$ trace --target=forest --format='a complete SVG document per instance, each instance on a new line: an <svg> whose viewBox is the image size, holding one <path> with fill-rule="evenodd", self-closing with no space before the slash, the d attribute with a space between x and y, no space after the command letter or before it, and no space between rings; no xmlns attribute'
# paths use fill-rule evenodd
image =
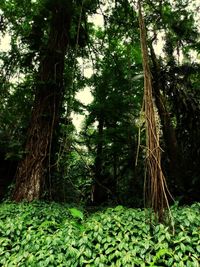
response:
<svg viewBox="0 0 200 267"><path fill-rule="evenodd" d="M199 16L200 6L197 0L10 0L1 0L0 5L0 222L0 266L6 267L21 266L112 267L157 266L198 267L200 260L200 73L200 37Z"/></svg>

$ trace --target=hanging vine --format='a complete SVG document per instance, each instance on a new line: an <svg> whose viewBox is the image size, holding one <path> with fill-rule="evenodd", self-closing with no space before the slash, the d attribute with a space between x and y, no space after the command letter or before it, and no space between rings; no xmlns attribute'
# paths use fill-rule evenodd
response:
<svg viewBox="0 0 200 267"><path fill-rule="evenodd" d="M139 16L140 38L142 54L143 69L144 75L144 109L145 117L146 139L146 153L147 175L147 179L145 179L145 203L147 199L148 206L154 211L157 218L159 222L163 222L165 219L165 212L169 207L168 196L171 196L168 189L165 177L164 176L161 165L161 149L159 143L159 119L156 112L152 95L152 84L151 73L149 64L147 43L146 38L146 32L145 25L141 9L141 4L138 0Z"/></svg>

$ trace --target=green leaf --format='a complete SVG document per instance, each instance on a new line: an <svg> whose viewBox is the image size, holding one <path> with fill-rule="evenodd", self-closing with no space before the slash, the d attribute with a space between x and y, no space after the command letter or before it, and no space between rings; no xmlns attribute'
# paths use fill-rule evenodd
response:
<svg viewBox="0 0 200 267"><path fill-rule="evenodd" d="M119 205L115 207L114 210L117 211L121 211L125 208L121 205Z"/></svg>
<svg viewBox="0 0 200 267"><path fill-rule="evenodd" d="M186 249L186 246L182 243L181 242L180 247L182 252L185 253Z"/></svg>
<svg viewBox="0 0 200 267"><path fill-rule="evenodd" d="M70 208L69 210L71 214L74 218L78 218L82 220L83 220L84 217L83 212L75 208Z"/></svg>

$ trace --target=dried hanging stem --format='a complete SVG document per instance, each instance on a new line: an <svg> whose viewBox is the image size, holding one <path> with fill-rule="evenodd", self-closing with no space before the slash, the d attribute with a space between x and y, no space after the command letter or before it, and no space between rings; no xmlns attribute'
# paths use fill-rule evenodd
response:
<svg viewBox="0 0 200 267"><path fill-rule="evenodd" d="M152 94L152 84L151 73L149 65L148 52L146 40L146 31L143 16L142 14L140 0L138 1L139 15L140 38L143 62L144 80L144 103L145 121L146 135L147 157L147 174L148 176L145 183L146 192L145 192L148 204L154 211L156 215L159 222L164 221L165 217L165 212L166 208L169 209L168 195L170 195L163 172L161 166L161 149L159 143L159 133L158 120L156 120L156 116L154 104Z"/></svg>

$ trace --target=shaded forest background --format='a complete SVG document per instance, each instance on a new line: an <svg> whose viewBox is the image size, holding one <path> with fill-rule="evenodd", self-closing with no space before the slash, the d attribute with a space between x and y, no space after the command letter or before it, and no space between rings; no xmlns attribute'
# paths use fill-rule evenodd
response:
<svg viewBox="0 0 200 267"><path fill-rule="evenodd" d="M0 199L10 198L17 201L25 200L44 199L93 205L104 205L121 204L134 207L143 206L143 191L146 163L143 100L143 75L137 7L136 2L127 0L111 1L85 1L43 0L32 1L22 0L2 0L0 6L0 38L3 39L8 33L11 39L8 51L0 51L1 72L0 84ZM169 189L175 199L183 203L190 203L200 200L200 98L199 78L200 74L198 13L199 7L196 1L181 0L173 1L166 0L158 1L145 0L142 5L146 25L150 64L153 83L153 93L159 125L162 153L162 165ZM77 92L88 89L94 98L87 106L82 99L77 99ZM78 132L73 123L73 114L80 114L85 117ZM104 23L102 27L97 27L91 18L97 13L102 15ZM89 78L85 73L86 68L92 69L92 74Z"/></svg>

